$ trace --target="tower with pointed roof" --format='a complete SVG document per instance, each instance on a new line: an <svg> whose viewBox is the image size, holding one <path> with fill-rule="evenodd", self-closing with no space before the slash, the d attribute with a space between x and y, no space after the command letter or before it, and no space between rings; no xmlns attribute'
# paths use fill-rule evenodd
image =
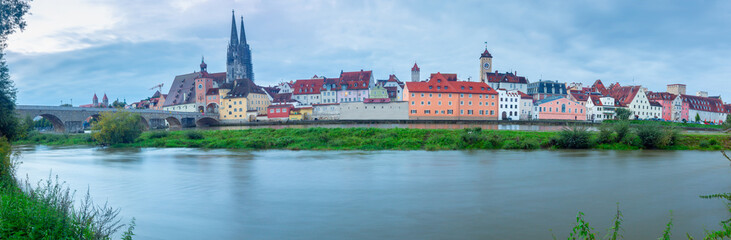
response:
<svg viewBox="0 0 731 240"><path fill-rule="evenodd" d="M492 72L492 55L491 55L486 47L483 53L481 54L480 59L480 78L481 82L486 82L487 80L487 73Z"/></svg>
<svg viewBox="0 0 731 240"><path fill-rule="evenodd" d="M415 63L411 70L411 82L419 82L420 80L420 69L417 64L416 61Z"/></svg>
<svg viewBox="0 0 731 240"><path fill-rule="evenodd" d="M107 97L106 93L105 93L102 100L103 104L102 108L103 107L108 107L109 105L108 101L108 97Z"/></svg>
<svg viewBox="0 0 731 240"><path fill-rule="evenodd" d="M241 23L240 38L236 27L235 14L232 10L231 38L228 45L227 62L226 81L230 83L234 82L234 80L246 78L252 80L254 79L250 48L246 40L243 18L241 16Z"/></svg>
<svg viewBox="0 0 731 240"><path fill-rule="evenodd" d="M203 56L201 61L200 68L200 72L203 74L207 74L207 65L204 60L204 58Z"/></svg>
<svg viewBox="0 0 731 240"><path fill-rule="evenodd" d="M93 102L92 106L94 107L98 107L99 103L98 102L98 98L96 94L94 94L93 98Z"/></svg>

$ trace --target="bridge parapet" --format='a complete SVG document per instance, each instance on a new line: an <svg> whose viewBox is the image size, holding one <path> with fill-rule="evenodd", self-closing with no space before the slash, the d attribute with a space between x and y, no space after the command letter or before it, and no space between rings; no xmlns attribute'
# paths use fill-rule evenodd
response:
<svg viewBox="0 0 731 240"><path fill-rule="evenodd" d="M98 117L102 112L116 112L121 110L113 108L85 108L75 107L53 106L23 105L17 105L16 110L17 114L21 116L28 116L32 117L41 116L52 122L57 132L76 132L83 131L83 122L87 121L92 118ZM139 114L141 118L141 124L149 129L159 129L169 127L173 128L194 127L199 124L210 125L214 125L218 123L218 116L205 115L197 112L182 112L142 109L124 109L123 111Z"/></svg>

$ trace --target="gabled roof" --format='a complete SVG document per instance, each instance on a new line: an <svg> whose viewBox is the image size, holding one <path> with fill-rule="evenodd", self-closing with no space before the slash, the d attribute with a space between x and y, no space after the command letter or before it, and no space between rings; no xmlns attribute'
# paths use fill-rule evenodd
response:
<svg viewBox="0 0 731 240"><path fill-rule="evenodd" d="M420 71L420 69L416 63L415 63L411 70L412 71Z"/></svg>
<svg viewBox="0 0 731 240"><path fill-rule="evenodd" d="M621 86L617 83L612 85L612 86L609 90L609 95L617 100L620 106L626 107L631 103L641 88L641 86Z"/></svg>
<svg viewBox="0 0 731 240"><path fill-rule="evenodd" d="M589 95L582 93L578 91L570 91L570 94L572 98L576 101L585 102L589 99Z"/></svg>
<svg viewBox="0 0 731 240"><path fill-rule="evenodd" d="M589 101L590 99L593 104L593 105L598 106L603 106L603 105L600 99L602 97L598 95L589 95Z"/></svg>
<svg viewBox="0 0 731 240"><path fill-rule="evenodd" d="M725 107L723 103L720 99L714 98L704 97L689 95L681 95L683 101L688 103L690 109L701 111L712 112L725 112Z"/></svg>
<svg viewBox="0 0 731 240"><path fill-rule="evenodd" d="M485 83L481 82L450 81L441 73L435 73L427 82L407 82L406 86L410 92L453 93L464 93L487 94L499 94Z"/></svg>
<svg viewBox="0 0 731 240"><path fill-rule="evenodd" d="M608 95L609 93L607 89L599 78L594 83L591 88L592 92L597 92L602 94L603 95Z"/></svg>
<svg viewBox="0 0 731 240"><path fill-rule="evenodd" d="M321 88L322 88L324 83L324 79L319 78L317 79L311 79L299 80L295 81L293 88L293 94L295 95L314 94L320 94Z"/></svg>
<svg viewBox="0 0 731 240"><path fill-rule="evenodd" d="M168 96L165 100L164 106L176 105L181 104L186 104L195 102L195 96L194 85L195 79L199 77L201 73L195 72L192 73L181 75L176 76L172 84L168 93Z"/></svg>
<svg viewBox="0 0 731 240"><path fill-rule="evenodd" d="M533 97L527 94L520 91L518 91L518 92L521 97L521 99L533 99Z"/></svg>
<svg viewBox="0 0 731 240"><path fill-rule="evenodd" d="M649 103L651 106L658 107L662 107L662 106L659 102L655 101L649 101Z"/></svg>
<svg viewBox="0 0 731 240"><path fill-rule="evenodd" d="M297 101L292 99L292 93L278 93L272 96L272 103L282 103L293 102L297 102Z"/></svg>
<svg viewBox="0 0 731 240"><path fill-rule="evenodd" d="M249 79L238 79L234 81L234 87L227 94L226 98L235 98L246 97L250 94L254 93L259 94L265 94L264 90Z"/></svg>
<svg viewBox="0 0 731 240"><path fill-rule="evenodd" d="M518 76L514 73L507 72L505 73L500 73L496 71L497 72L490 72L486 73L487 82L496 83L512 83L527 84L528 82L527 78L520 76Z"/></svg>
<svg viewBox="0 0 731 240"><path fill-rule="evenodd" d="M481 57L487 57L492 58L492 56L486 48L485 50L481 55Z"/></svg>
<svg viewBox="0 0 731 240"><path fill-rule="evenodd" d="M210 88L212 89L208 89L206 93L206 95L219 95L219 89L217 88Z"/></svg>
<svg viewBox="0 0 731 240"><path fill-rule="evenodd" d="M449 73L432 73L430 76L430 80L432 77L433 79L435 75L438 74L442 75L447 81L457 81L457 74Z"/></svg>
<svg viewBox="0 0 731 240"><path fill-rule="evenodd" d="M339 80L339 87L345 86L347 90L364 90L369 88L370 82L372 78L372 71L366 71L360 70L362 71L350 72L341 72Z"/></svg>

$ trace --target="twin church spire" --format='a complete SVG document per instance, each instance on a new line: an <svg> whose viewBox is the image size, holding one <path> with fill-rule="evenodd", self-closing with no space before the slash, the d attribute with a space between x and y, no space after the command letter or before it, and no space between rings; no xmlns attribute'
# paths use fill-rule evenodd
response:
<svg viewBox="0 0 731 240"><path fill-rule="evenodd" d="M251 51L246 39L243 16L241 18L241 23L240 38L236 28L235 14L232 10L231 38L228 46L226 80L228 82L233 82L234 80L246 78L253 81L254 79L253 68L251 58Z"/></svg>

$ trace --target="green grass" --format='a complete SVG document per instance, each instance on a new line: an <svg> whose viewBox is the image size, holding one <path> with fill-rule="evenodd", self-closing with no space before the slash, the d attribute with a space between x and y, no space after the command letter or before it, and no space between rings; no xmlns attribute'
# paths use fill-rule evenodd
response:
<svg viewBox="0 0 731 240"><path fill-rule="evenodd" d="M716 129L721 130L725 127L722 125L711 125L691 123L673 122L656 121L644 120L630 120L630 124L634 126L644 126L648 125L659 124L663 126L671 126L683 128L709 129ZM607 120L603 122L610 123L617 122L617 120Z"/></svg>
<svg viewBox="0 0 731 240"><path fill-rule="evenodd" d="M175 148L186 147L220 149L278 149L301 150L454 150L487 149L555 149L561 132L540 132L496 130L483 130L478 128L458 129L415 129L395 128L391 129L373 128L318 128L295 128L275 129L267 128L243 130L179 131L170 131L167 135L156 132L145 132L132 143L116 144L111 147L146 147ZM676 150L717 150L731 147L731 140L729 134L680 134L676 144L659 149ZM88 134L64 135L40 134L15 143L18 144L71 145L95 145ZM598 144L598 134L591 132L589 149L624 150L636 150L644 147L620 143L610 143Z"/></svg>

